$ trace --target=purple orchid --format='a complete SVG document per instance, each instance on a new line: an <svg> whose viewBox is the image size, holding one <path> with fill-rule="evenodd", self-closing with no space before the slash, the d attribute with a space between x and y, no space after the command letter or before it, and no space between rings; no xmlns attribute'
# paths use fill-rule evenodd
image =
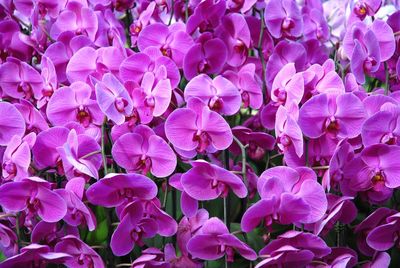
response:
<svg viewBox="0 0 400 268"><path fill-rule="evenodd" d="M149 47L142 52L136 53L128 57L122 62L119 70L121 79L125 82L129 81L133 81L140 85L144 77L147 72L153 73L156 82L165 79L169 79L171 86L171 90L177 87L179 83L180 79L180 75L179 70L175 63L172 59L168 57L163 55L161 51L153 47Z"/></svg>
<svg viewBox="0 0 400 268"><path fill-rule="evenodd" d="M39 100L42 97L43 81L38 71L28 64L17 59L9 57L5 63L1 64L0 69L0 86L2 89L4 94L13 98L24 98L28 100L33 99Z"/></svg>
<svg viewBox="0 0 400 268"><path fill-rule="evenodd" d="M94 44L99 47L106 47L113 44L113 42L121 40L124 44L126 40L125 36L124 29L120 21L116 18L114 13L109 9L107 9L102 11L104 12L99 11L95 11L97 18L98 24L98 28L96 34L96 39L94 40Z"/></svg>
<svg viewBox="0 0 400 268"><path fill-rule="evenodd" d="M282 69L278 72L273 81L272 87L270 93L272 101L276 103L276 105L289 105L293 103L297 105L299 104L303 97L304 91L304 81L303 77L301 73L296 73L296 69L294 63L288 63L282 67Z"/></svg>
<svg viewBox="0 0 400 268"><path fill-rule="evenodd" d="M116 207L131 202L136 198L150 200L156 197L157 193L157 188L154 182L145 176L137 174L108 174L107 176L90 186L86 191L86 195L90 203L106 207Z"/></svg>
<svg viewBox="0 0 400 268"><path fill-rule="evenodd" d="M307 40L311 40L316 39L322 42L329 40L330 34L330 32L328 24L326 20L322 11L316 8L313 8L307 12L303 15L304 27L304 35Z"/></svg>
<svg viewBox="0 0 400 268"><path fill-rule="evenodd" d="M123 61L127 56L125 49L117 40L113 46L109 47L104 47L97 49L97 50L91 47L83 47L76 51L71 57L66 68L66 74L68 79L71 83L79 81L88 83L90 75L101 81L101 79L104 74L110 72L117 76L118 76L120 66Z"/></svg>
<svg viewBox="0 0 400 268"><path fill-rule="evenodd" d="M241 103L241 99L239 91L231 82L222 76L218 76L212 79L208 76L204 74L200 74L192 79L187 85L184 92L184 96L186 101L187 101L191 98L195 97L202 100L205 104L209 106L211 110L218 112L224 115L232 115L236 113L240 108Z"/></svg>
<svg viewBox="0 0 400 268"><path fill-rule="evenodd" d="M266 78L267 86L271 87L275 77L280 70L288 63L294 63L297 72L303 71L305 67L307 51L306 51L304 46L299 43L291 42L282 40L275 46L274 50L267 63L266 68Z"/></svg>
<svg viewBox="0 0 400 268"><path fill-rule="evenodd" d="M364 124L361 133L364 146L369 146L374 144L381 143L392 145L399 145L400 141L399 136L400 138L400 116L399 118L400 113L397 111L383 110L376 113L367 119Z"/></svg>
<svg viewBox="0 0 400 268"><path fill-rule="evenodd" d="M272 225L273 221L277 221L282 224L303 223L312 223L316 222L322 218L327 208L327 200L323 188L318 183L314 172L307 168L300 168L296 170L291 168L282 166L268 169L260 176L257 186L261 199L247 210L244 214L241 223L242 230L248 232L255 228L263 219L266 226Z"/></svg>
<svg viewBox="0 0 400 268"><path fill-rule="evenodd" d="M53 125L62 126L72 121L78 122L87 128L90 124L101 125L103 122L104 116L100 109L96 100L91 98L92 90L87 84L80 82L76 82L67 87L59 88L52 96L49 101L47 106L46 113L49 120Z"/></svg>
<svg viewBox="0 0 400 268"><path fill-rule="evenodd" d="M56 222L62 219L65 215L67 211L67 207L65 201L56 193L51 190L51 184L43 179L36 177L29 177L17 182L11 182L3 184L0 188L1 195L0 200L0 205L5 209L12 211L26 211L28 215L32 217L36 214L41 217L44 221L51 222Z"/></svg>
<svg viewBox="0 0 400 268"><path fill-rule="evenodd" d="M393 54L395 50L395 42L392 29L386 22L377 19L369 26L361 22L357 22L351 25L347 31L343 39L343 46L344 52L348 58L352 58L353 53L354 55L354 50L358 42L361 47L366 48L369 42L372 35L375 35L376 39L378 43L380 59L383 62L389 59ZM375 54L377 49L374 43L372 48ZM368 31L373 32L366 36Z"/></svg>
<svg viewBox="0 0 400 268"><path fill-rule="evenodd" d="M305 100L311 97L320 93L342 94L346 91L342 80L335 70L335 65L332 60L328 59L322 65L316 64L311 65L308 69L303 72L304 82Z"/></svg>
<svg viewBox="0 0 400 268"><path fill-rule="evenodd" d="M192 256L195 257L207 260L216 260L226 255L228 262L234 262L234 252L237 251L240 255L249 260L254 260L257 258L257 254L247 245L235 236L229 233L229 231L223 222L217 218L213 217L206 221L201 229L199 234L197 234L190 239L187 245L187 249Z"/></svg>
<svg viewBox="0 0 400 268"><path fill-rule="evenodd" d="M169 181L169 185L170 185L181 192L181 200L180 198L182 214L183 213L186 217L193 217L199 212L198 205L198 200L192 197L187 193L185 191L182 184L181 180L182 174L180 173L175 173L174 175L170 177Z"/></svg>
<svg viewBox="0 0 400 268"><path fill-rule="evenodd" d="M327 194L328 206L326 213L323 218L314 224L310 226L314 234L318 235L320 234L325 235L335 226L336 222L340 222L344 224L348 224L352 222L356 218L357 214L357 209L355 205L352 201L353 197L341 197L331 194Z"/></svg>
<svg viewBox="0 0 400 268"><path fill-rule="evenodd" d="M95 86L96 98L100 108L105 115L111 120L118 125L120 125L125 122L125 117L131 115L133 108L133 104L128 92L115 76L110 73L108 73L103 76L102 81L98 81Z"/></svg>
<svg viewBox="0 0 400 268"><path fill-rule="evenodd" d="M382 4L382 0L356 0L353 6L353 11L356 16L361 20L364 20L366 16L374 16L380 8Z"/></svg>
<svg viewBox="0 0 400 268"><path fill-rule="evenodd" d="M2 175L4 180L9 180L18 181L25 178L29 175L28 171L30 163L31 157L31 150L36 140L36 136L34 133L30 133L23 138L22 139L18 136L13 136L6 149L4 152L2 163L3 163L3 170Z"/></svg>
<svg viewBox="0 0 400 268"><path fill-rule="evenodd" d="M8 144L12 140L14 136L22 137L25 133L26 127L25 122L23 117L16 107L13 104L5 102L0 102L0 145L4 146Z"/></svg>
<svg viewBox="0 0 400 268"><path fill-rule="evenodd" d="M219 27L215 30L220 39L224 42L228 52L227 64L234 67L239 67L244 63L247 58L251 43L251 37L249 28L245 19L243 15L235 13L231 13L231 14L224 16Z"/></svg>
<svg viewBox="0 0 400 268"><path fill-rule="evenodd" d="M216 38L212 38L212 34L208 33L203 33L197 40L197 41L188 51L184 58L183 64L183 68L186 79L190 80L197 75L201 73L209 74L220 73L227 59L227 50L225 45L220 39Z"/></svg>
<svg viewBox="0 0 400 268"><path fill-rule="evenodd" d="M397 234L400 230L400 213L396 213L396 214L388 216L383 224L376 227L369 233L366 239L368 245L375 250L380 251L384 251L389 249L395 245L399 245L399 238Z"/></svg>
<svg viewBox="0 0 400 268"><path fill-rule="evenodd" d="M229 147L233 140L231 129L224 119L220 115L215 112L210 110L204 102L197 98L190 98L188 101L187 108L181 108L176 110L169 115L165 123L165 133L168 139L179 152L191 158L195 155L196 151L201 153L208 152L213 152L225 149Z"/></svg>
<svg viewBox="0 0 400 268"><path fill-rule="evenodd" d="M152 15L156 6L156 2L151 2L146 8L146 9L141 12L137 19L130 25L129 30L129 31L131 35L131 41L132 45L136 45L138 37L138 36L143 28L144 28L149 24L152 17Z"/></svg>
<svg viewBox="0 0 400 268"><path fill-rule="evenodd" d="M140 85L136 84L129 86L131 96L133 101L134 111L136 110L142 123L149 123L154 117L158 117L164 114L170 104L172 95L172 91L171 84L166 73L166 69L163 65L160 69L161 70L159 80L156 79L155 75L151 72L146 72L144 75Z"/></svg>
<svg viewBox="0 0 400 268"><path fill-rule="evenodd" d="M220 197L218 196L226 197L230 188L238 197L243 198L247 196L247 190L243 182L240 178L228 171L222 168L212 164L210 164L202 160L192 161L192 168L181 176L181 183L184 190L188 195L197 200L210 200Z"/></svg>
<svg viewBox="0 0 400 268"><path fill-rule="evenodd" d="M244 108L250 107L254 109L259 109L263 103L263 99L261 87L259 83L259 78L256 74L256 64L250 63L241 67L238 73L232 70L228 70L223 73L223 76L229 80L238 88L241 95Z"/></svg>
<svg viewBox="0 0 400 268"><path fill-rule="evenodd" d="M261 160L264 156L266 152L274 149L275 143L275 139L270 135L266 133L260 132L254 132L247 128L243 127L235 127L231 130L233 134L243 145L248 146L247 153L250 158L254 160ZM233 142L229 148L234 154L238 155L242 154L240 148L236 142Z"/></svg>
<svg viewBox="0 0 400 268"><path fill-rule="evenodd" d="M167 268L171 267L169 263L165 260L165 254L160 250L156 248L152 247L153 248L148 248L142 251L142 255L135 259L132 264L132 268L151 267L163 268Z"/></svg>
<svg viewBox="0 0 400 268"><path fill-rule="evenodd" d="M344 176L345 184L351 190L357 192L364 191L368 191L368 197L371 201L380 202L385 200L391 196L391 189L399 187L400 181L397 174L400 167L400 163L395 156L399 153L400 148L396 146L392 146L384 144L376 144L365 148L360 154L348 163L344 169Z"/></svg>
<svg viewBox="0 0 400 268"><path fill-rule="evenodd" d="M17 240L18 240L17 236L12 229L11 229L7 226L1 223L0 224L0 238L1 236L0 243L0 249L6 257L11 257L17 255L18 251L18 245Z"/></svg>
<svg viewBox="0 0 400 268"><path fill-rule="evenodd" d="M144 125L140 125L135 127L132 133L127 133L118 138L114 144L112 150L112 154L117 164L124 168L129 172L140 172L144 174L150 171L155 177L167 177L174 171L177 163L176 157L173 151L164 140L164 139L156 135L152 129Z"/></svg>
<svg viewBox="0 0 400 268"><path fill-rule="evenodd" d="M33 106L33 104L26 100L22 99L19 99L20 103L15 103L14 105L18 110L21 114L24 119L25 119L26 129L27 131L36 133L37 134L40 132L49 128L49 126L45 119L43 114Z"/></svg>
<svg viewBox="0 0 400 268"><path fill-rule="evenodd" d="M259 251L260 256L264 258L256 267L259 268L273 267L277 265L286 265L298 267L306 266L311 263L314 258L321 258L331 253L331 250L321 238L312 234L295 231L288 231L281 235L275 240Z"/></svg>
<svg viewBox="0 0 400 268"><path fill-rule="evenodd" d="M188 18L187 25L187 32L191 34L198 28L202 32L207 30L216 28L221 22L226 10L226 0L219 0L215 1L211 0L206 0L199 3L194 10L193 15Z"/></svg>
<svg viewBox="0 0 400 268"><path fill-rule="evenodd" d="M269 31L274 38L279 38L283 36L292 38L299 37L303 30L303 22L300 10L295 0L286 0L280 1L276 0L272 0L268 2L265 11L266 11L264 16L266 25Z"/></svg>
<svg viewBox="0 0 400 268"><path fill-rule="evenodd" d="M173 59L177 66L181 68L183 64L183 60L185 55L189 49L193 44L193 40L186 32L186 26L182 23L176 23L170 26L169 27L161 23L155 23L150 25L149 25L142 29L138 37L138 46L141 52L148 47L156 47L161 50L162 54L169 57Z"/></svg>
<svg viewBox="0 0 400 268"><path fill-rule="evenodd" d="M95 251L89 246L83 242L78 238L72 235L68 235L60 239L62 240L55 245L55 250L59 252L65 252L73 257L69 259L64 263L68 268L79 267L87 267L100 268L104 268L105 266L103 261L96 251Z"/></svg>
<svg viewBox="0 0 400 268"><path fill-rule="evenodd" d="M0 267L4 268L23 267L45 267L49 264L65 264L73 257L68 254L61 251L52 252L48 246L44 245L35 244L31 244L21 249L21 253L13 256L0 263Z"/></svg>
<svg viewBox="0 0 400 268"><path fill-rule="evenodd" d="M72 235L78 237L79 235L79 230L76 226L72 226L58 222L48 223L50 222L40 221L35 226L31 234L31 239L32 243L44 244L50 246L52 249L60 240L60 239L67 235Z"/></svg>
<svg viewBox="0 0 400 268"><path fill-rule="evenodd" d="M386 220L389 217L397 213L397 211L388 208L382 207L376 210L366 218L356 227L355 232L357 235L357 244L358 248L364 255L369 256L373 256L375 252L375 249L371 248L367 242L367 238L370 232L376 228L377 226L381 226L387 223Z"/></svg>
<svg viewBox="0 0 400 268"><path fill-rule="evenodd" d="M83 47L91 45L92 41L88 37L80 35L81 36L77 36L71 32L62 32L59 36L56 42L52 43L46 50L44 56L50 59L54 65L57 76L57 80L62 83L67 80L66 71L67 66L69 61L73 54Z"/></svg>
<svg viewBox="0 0 400 268"><path fill-rule="evenodd" d="M381 58L379 44L378 40L374 33L370 30L365 33L364 38L369 41L365 43L365 49L358 40L354 40L355 46L353 52L351 56L351 69L356 78L357 82L361 84L365 83L365 78L364 73L369 75L377 71L381 62Z"/></svg>
<svg viewBox="0 0 400 268"><path fill-rule="evenodd" d="M300 108L299 115L299 124L304 134L311 138L316 138L320 137L325 133L329 134L335 137L342 138L353 138L360 134L362 125L365 120L365 112L363 103L354 95L351 93L346 93L341 95L327 94L320 94L311 98Z"/></svg>
<svg viewBox="0 0 400 268"><path fill-rule="evenodd" d="M94 41L98 28L98 22L97 17L94 11L86 6L79 2L68 2L65 9L59 14L56 20L52 26L50 30L50 35L53 39L57 39L61 33L68 31L73 32L78 35L83 35L87 36L90 40Z"/></svg>
<svg viewBox="0 0 400 268"><path fill-rule="evenodd" d="M62 160L63 171L68 178L82 175L92 177L98 179L98 172L97 172L101 165L100 147L96 141L91 137L87 135L83 134L78 135L73 128L69 133L66 142L61 146L56 148L60 156L61 162Z"/></svg>
<svg viewBox="0 0 400 268"><path fill-rule="evenodd" d="M139 201L134 201L125 206L120 215L121 222L120 223L112 235L110 245L113 252L116 256L122 256L128 254L133 248L136 244L143 245L142 239L152 237L156 235L158 228L158 224L154 219L150 218L144 218L144 211L142 205Z"/></svg>
<svg viewBox="0 0 400 268"><path fill-rule="evenodd" d="M177 242L179 247L181 251L183 256L189 256L189 253L187 249L187 244L190 239L195 235L201 232L200 230L209 218L209 213L204 209L200 209L191 217L186 217L188 216L183 217L178 226L177 235Z"/></svg>
<svg viewBox="0 0 400 268"><path fill-rule="evenodd" d="M279 107L276 113L275 128L275 132L277 139L277 145L280 150L284 153L290 151L294 151L299 158L303 155L303 145L304 147L303 136L301 130L297 122L298 110L297 106L294 104L288 109L284 106L279 106Z"/></svg>
<svg viewBox="0 0 400 268"><path fill-rule="evenodd" d="M35 166L40 169L49 168L57 168L59 173L63 172L62 164L62 160L58 151L57 148L63 146L66 141L70 131L64 127L53 127L41 132L37 136L35 144L32 149L32 153L34 160Z"/></svg>
<svg viewBox="0 0 400 268"><path fill-rule="evenodd" d="M59 189L55 190L65 201L67 205L67 213L63 218L65 222L72 226L87 225L89 231L93 231L96 227L96 220L95 216L91 210L83 203L82 199L84 191L85 179L80 177L75 177L77 178L72 179L66 184L65 189Z"/></svg>

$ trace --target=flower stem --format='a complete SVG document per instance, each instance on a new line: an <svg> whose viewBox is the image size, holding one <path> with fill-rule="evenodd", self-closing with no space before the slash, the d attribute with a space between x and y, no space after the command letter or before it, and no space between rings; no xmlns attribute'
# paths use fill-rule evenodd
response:
<svg viewBox="0 0 400 268"><path fill-rule="evenodd" d="M175 1L172 1L171 12L169 20L168 25L172 25L171 24L174 14L174 9ZM186 14L185 15L186 17Z"/></svg>
<svg viewBox="0 0 400 268"><path fill-rule="evenodd" d="M189 0L186 0L185 3L185 22L187 22L189 15L188 4L189 6Z"/></svg>
<svg viewBox="0 0 400 268"><path fill-rule="evenodd" d="M243 178L243 180L246 186L248 186L246 172L246 149L248 145L243 145L239 139L237 137L233 136L234 141L237 143L240 148L241 152L242 162L242 169L241 173Z"/></svg>
<svg viewBox="0 0 400 268"><path fill-rule="evenodd" d="M230 230L229 211L230 204L229 203L229 191L227 195L227 196L223 198L223 210L224 222L228 229L229 230ZM224 155L224 168L227 170L229 170L229 152L228 150L224 150L223 157Z"/></svg>
<svg viewBox="0 0 400 268"><path fill-rule="evenodd" d="M105 143L106 121L106 117L102 125L101 132L101 151L103 162L104 176L107 175L107 159L105 151Z"/></svg>
<svg viewBox="0 0 400 268"><path fill-rule="evenodd" d="M389 91L389 73L388 69L387 62L384 63L385 73L385 92L384 90L385 95L388 95Z"/></svg>

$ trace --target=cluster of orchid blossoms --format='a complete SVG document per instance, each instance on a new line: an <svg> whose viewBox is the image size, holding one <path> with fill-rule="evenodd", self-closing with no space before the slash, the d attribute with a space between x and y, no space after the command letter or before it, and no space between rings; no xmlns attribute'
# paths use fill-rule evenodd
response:
<svg viewBox="0 0 400 268"><path fill-rule="evenodd" d="M155 0L0 0L0 268L61 266L74 268L129 267L138 268L257 267L333 267L400 267L400 40L400 2L396 0Z"/></svg>

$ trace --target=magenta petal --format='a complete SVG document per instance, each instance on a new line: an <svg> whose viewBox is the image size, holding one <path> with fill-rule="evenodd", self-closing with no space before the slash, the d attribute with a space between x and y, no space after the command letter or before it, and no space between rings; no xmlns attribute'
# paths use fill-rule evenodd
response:
<svg viewBox="0 0 400 268"><path fill-rule="evenodd" d="M389 249L394 245L395 241L395 234L398 230L398 223L397 221L393 221L386 224L379 226L375 228L368 234L367 238L367 242L369 246L378 251L384 251Z"/></svg>
<svg viewBox="0 0 400 268"><path fill-rule="evenodd" d="M88 200L93 204L108 207L116 207L124 202L128 199L139 198L149 200L154 198L157 194L157 186L153 181L143 175L135 174L109 174L108 176L91 185L87 190L86 193Z"/></svg>
<svg viewBox="0 0 400 268"><path fill-rule="evenodd" d="M178 109L172 112L168 117L165 123L165 132L168 139L173 145L183 150L189 151L195 149L197 146L197 142L193 141L193 137L197 130L197 127L195 123L197 119L196 113L190 109L184 108L182 109Z"/></svg>
<svg viewBox="0 0 400 268"><path fill-rule="evenodd" d="M187 245L187 248L190 254L194 257L206 260L215 260L220 258L226 253L219 250L220 245L218 240L216 239L211 235L205 235L199 234L201 235L197 235L190 239Z"/></svg>
<svg viewBox="0 0 400 268"><path fill-rule="evenodd" d="M26 208L27 204L25 203L30 196L33 189L31 184L26 181L21 182L12 182L4 184L0 187L0 193L1 191L0 200L0 205L9 210L14 211L21 211Z"/></svg>
<svg viewBox="0 0 400 268"><path fill-rule="evenodd" d="M246 259L249 260L253 260L253 261L257 259L257 255L252 248L251 248L246 244L233 235L231 234L223 234L218 236L218 239L227 246L234 248L238 253Z"/></svg>
<svg viewBox="0 0 400 268"><path fill-rule="evenodd" d="M337 110L334 116L339 120L340 128L338 134L339 137L344 138L352 138L358 136L361 132L361 128L365 120L366 115L365 111L364 106L360 99L351 93L347 93L337 97Z"/></svg>
<svg viewBox="0 0 400 268"><path fill-rule="evenodd" d="M67 207L65 202L63 198L55 192L47 188L39 187L38 190L37 197L40 201L40 206L38 210L38 214L44 221L49 222L56 222L60 220L64 217L67 212Z"/></svg>
<svg viewBox="0 0 400 268"><path fill-rule="evenodd" d="M68 79L71 83L77 81L86 82L89 75L95 71L96 69L97 54L96 50L90 47L84 47L77 51L71 58L66 68L66 72Z"/></svg>
<svg viewBox="0 0 400 268"><path fill-rule="evenodd" d="M14 135L21 137L25 134L25 121L20 113L15 106L9 103L5 102L0 102L0 145L7 145L11 140Z"/></svg>
<svg viewBox="0 0 400 268"><path fill-rule="evenodd" d="M322 136L325 126L325 121L330 115L328 108L328 95L324 94L320 94L315 96L310 99L300 108L299 115L299 124L302 130L305 135L311 138L317 138Z"/></svg>
<svg viewBox="0 0 400 268"><path fill-rule="evenodd" d="M264 218L274 213L274 208L275 202L271 199L262 199L247 209L242 218L241 223L241 227L244 232L249 232L258 226Z"/></svg>
<svg viewBox="0 0 400 268"><path fill-rule="evenodd" d="M133 133L126 133L119 138L114 144L112 148L112 154L117 164L124 168L128 170L135 170L140 161L140 157L145 153L142 148L143 138L139 134Z"/></svg>
<svg viewBox="0 0 400 268"><path fill-rule="evenodd" d="M160 137L156 135L151 135L148 141L149 145L147 154L151 159L152 162L151 167L151 171L154 176L159 177L166 177L172 174L177 164L176 155L166 142Z"/></svg>
<svg viewBox="0 0 400 268"><path fill-rule="evenodd" d="M198 202L197 200L193 198L185 192L183 191L181 195L181 207L183 214L187 217L191 217L195 215L198 209Z"/></svg>

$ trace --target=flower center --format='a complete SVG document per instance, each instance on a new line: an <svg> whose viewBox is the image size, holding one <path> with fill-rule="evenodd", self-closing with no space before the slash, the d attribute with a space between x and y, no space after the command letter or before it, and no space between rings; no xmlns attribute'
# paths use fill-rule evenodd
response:
<svg viewBox="0 0 400 268"><path fill-rule="evenodd" d="M76 117L79 122L85 127L89 126L89 125L91 121L91 117L88 109L85 107L81 105L80 106L78 109L78 112Z"/></svg>
<svg viewBox="0 0 400 268"><path fill-rule="evenodd" d="M327 132L329 132L335 134L339 131L340 127L338 121L333 117L327 119L325 124Z"/></svg>
<svg viewBox="0 0 400 268"><path fill-rule="evenodd" d="M216 96L214 96L211 100L210 98L209 105L210 109L212 109L214 111L218 112L222 110L223 106L223 101L220 97Z"/></svg>
<svg viewBox="0 0 400 268"><path fill-rule="evenodd" d="M211 143L211 137L205 132L198 131L194 136L193 139L194 142L198 142L197 151L197 152L202 153L204 153L207 148Z"/></svg>
<svg viewBox="0 0 400 268"><path fill-rule="evenodd" d="M285 18L282 23L282 28L284 31L288 31L293 28L294 28L295 24L293 20L294 19L289 18Z"/></svg>
<svg viewBox="0 0 400 268"><path fill-rule="evenodd" d="M33 93L31 85L29 83L21 82L18 86L17 90L18 92L23 93L25 94L25 98L27 99L31 99L33 97Z"/></svg>
<svg viewBox="0 0 400 268"><path fill-rule="evenodd" d="M365 5L365 4L358 2L354 7L354 9L353 9L355 13L359 18L364 19L366 15L367 11L367 9Z"/></svg>
<svg viewBox="0 0 400 268"><path fill-rule="evenodd" d="M125 108L128 104L127 100L121 97L119 97L115 99L115 103L114 103L116 108L120 113L124 112Z"/></svg>
<svg viewBox="0 0 400 268"><path fill-rule="evenodd" d="M364 62L363 67L365 72L368 73L370 72L373 67L377 64L377 60L376 62L375 58L369 56Z"/></svg>
<svg viewBox="0 0 400 268"><path fill-rule="evenodd" d="M385 134L381 139L381 143L387 144L389 145L393 145L397 144L397 137L392 134L394 133L387 133L389 134Z"/></svg>
<svg viewBox="0 0 400 268"><path fill-rule="evenodd" d="M9 159L7 162L6 160L4 164L3 162L3 170L7 172L9 174L8 178L15 176L15 175L17 171L16 165L12 162Z"/></svg>

